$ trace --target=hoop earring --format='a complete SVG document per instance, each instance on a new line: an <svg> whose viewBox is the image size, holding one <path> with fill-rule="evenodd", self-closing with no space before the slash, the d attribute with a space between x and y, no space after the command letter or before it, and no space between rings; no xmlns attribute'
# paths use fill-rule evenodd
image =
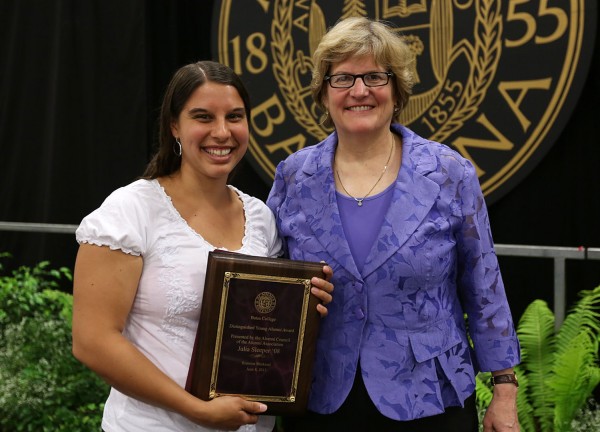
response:
<svg viewBox="0 0 600 432"><path fill-rule="evenodd" d="M175 144L173 144L173 150L176 156L181 157L182 153L182 146L180 141L179 138L175 138ZM177 145L177 146L175 145L176 143Z"/></svg>

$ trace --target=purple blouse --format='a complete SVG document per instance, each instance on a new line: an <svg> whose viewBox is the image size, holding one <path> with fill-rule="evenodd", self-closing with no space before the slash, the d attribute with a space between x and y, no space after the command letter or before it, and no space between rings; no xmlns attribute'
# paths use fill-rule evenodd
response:
<svg viewBox="0 0 600 432"><path fill-rule="evenodd" d="M372 247L378 234L385 215L389 207L393 194L393 184L379 194L364 198L361 208L358 206L356 200L353 198L338 192L336 194L342 225L344 230L345 236L348 241L352 255L359 271L361 273L368 254Z"/></svg>

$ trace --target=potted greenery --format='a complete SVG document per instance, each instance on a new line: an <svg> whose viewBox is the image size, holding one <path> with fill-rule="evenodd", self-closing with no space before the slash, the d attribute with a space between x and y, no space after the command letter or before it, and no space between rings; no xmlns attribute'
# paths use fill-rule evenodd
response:
<svg viewBox="0 0 600 432"><path fill-rule="evenodd" d="M0 261L0 366L0 431L60 431L99 430L103 404L108 392L108 386L71 355L71 333L72 295L58 290L60 281L71 281L70 269L62 268L57 270L49 268L48 262L43 262L31 268L23 266L6 275ZM9 257L7 253L0 253L0 259Z"/></svg>
<svg viewBox="0 0 600 432"><path fill-rule="evenodd" d="M555 332L555 317L544 300L535 300L527 308L518 323L517 331L521 345L522 362L515 370L519 379L518 408L519 421L523 432L563 432L577 430L600 431L600 416L595 412L596 404L588 405L594 390L600 381L600 372L598 351L600 339L600 286L592 290L579 292L579 299L569 312L559 329ZM492 396L492 390L489 384L489 373L482 373L477 376L477 396L480 412L488 406Z"/></svg>

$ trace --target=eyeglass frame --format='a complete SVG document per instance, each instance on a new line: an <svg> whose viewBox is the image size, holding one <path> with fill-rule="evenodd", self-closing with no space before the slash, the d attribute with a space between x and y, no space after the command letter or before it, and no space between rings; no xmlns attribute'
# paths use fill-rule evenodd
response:
<svg viewBox="0 0 600 432"><path fill-rule="evenodd" d="M338 88L346 89L351 88L355 85L357 77L361 79L366 87L381 87L389 84L390 78L394 76L394 72L384 71L372 71L374 72L369 72L362 74L356 74L342 73L330 75L325 75L323 80L328 82L331 88ZM384 74L387 76L387 80L385 83L376 85L369 85L365 82L364 77L368 75L372 75L373 74ZM331 78L336 76L349 76L353 78L352 84L349 86L335 87L332 85Z"/></svg>

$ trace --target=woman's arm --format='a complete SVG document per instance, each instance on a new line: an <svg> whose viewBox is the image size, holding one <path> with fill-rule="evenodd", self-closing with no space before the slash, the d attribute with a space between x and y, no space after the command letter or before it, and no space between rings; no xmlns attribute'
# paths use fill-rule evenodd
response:
<svg viewBox="0 0 600 432"><path fill-rule="evenodd" d="M516 384L508 383L494 385L493 393L493 397L487 410L483 420L484 432L502 432L506 431L515 432L520 432L520 427L518 422L517 405L517 392L518 388ZM492 376L507 375L514 375L513 368L506 369L492 372Z"/></svg>
<svg viewBox="0 0 600 432"><path fill-rule="evenodd" d="M483 195L473 165L467 161L459 190L460 200L463 223L458 233L459 284L462 304L469 317L468 323L478 363L482 371L493 371L492 376L513 374L512 367L520 362L520 349L494 248L488 214ZM485 432L520 431L517 415L517 385L510 383L494 385L493 398L486 412L483 423Z"/></svg>
<svg viewBox="0 0 600 432"><path fill-rule="evenodd" d="M256 423L258 414L267 410L265 405L235 397L224 397L206 402L192 396L159 369L122 335L125 324L135 298L142 270L142 258L95 245L82 244L77 255L74 274L73 341L73 353L76 358L101 376L112 386L123 393L140 400L181 414L194 422L205 426L224 429L236 429L243 424Z"/></svg>

